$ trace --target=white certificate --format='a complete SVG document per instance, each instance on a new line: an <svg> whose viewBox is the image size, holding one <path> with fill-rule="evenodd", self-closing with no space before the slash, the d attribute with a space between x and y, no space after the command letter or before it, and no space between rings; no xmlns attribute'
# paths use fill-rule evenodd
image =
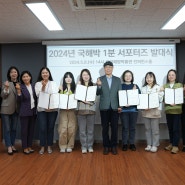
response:
<svg viewBox="0 0 185 185"><path fill-rule="evenodd" d="M133 89L135 90L127 90L128 104L129 105L138 105L139 103L139 94L138 89Z"/></svg>
<svg viewBox="0 0 185 185"><path fill-rule="evenodd" d="M87 87L83 85L77 84L75 92L75 99L83 101L85 101L86 95Z"/></svg>
<svg viewBox="0 0 185 185"><path fill-rule="evenodd" d="M83 101L95 101L96 95L97 86L91 86L87 87L83 85L78 84L76 87L75 95L75 99Z"/></svg>
<svg viewBox="0 0 185 185"><path fill-rule="evenodd" d="M90 86L87 88L86 101L95 101L96 98L97 86Z"/></svg>
<svg viewBox="0 0 185 185"><path fill-rule="evenodd" d="M40 91L42 92L39 93L38 106L38 107L46 109L53 109L58 108L59 102L59 94L57 93L50 94L45 92Z"/></svg>
<svg viewBox="0 0 185 185"><path fill-rule="evenodd" d="M159 106L159 99L157 91L156 93L146 94L139 94L139 102L140 102L138 106L136 107L139 109L145 109L158 108Z"/></svg>
<svg viewBox="0 0 185 185"><path fill-rule="evenodd" d="M149 94L149 108L158 108L159 106L159 96L157 92L155 93L153 93Z"/></svg>
<svg viewBox="0 0 185 185"><path fill-rule="evenodd" d="M137 109L148 109L148 94L139 94L139 105L137 105Z"/></svg>
<svg viewBox="0 0 185 185"><path fill-rule="evenodd" d="M68 109L76 109L77 107L77 103L78 101L74 98L74 94L70 94L72 95L69 95L68 102Z"/></svg>
<svg viewBox="0 0 185 185"><path fill-rule="evenodd" d="M74 94L69 95L63 94L58 95L60 96L60 101L59 108L62 109L73 109L77 108L77 100L74 99Z"/></svg>
<svg viewBox="0 0 185 185"><path fill-rule="evenodd" d="M50 94L50 100L49 105L49 109L54 109L58 108L59 104L59 93L52 93L54 94Z"/></svg>
<svg viewBox="0 0 185 185"><path fill-rule="evenodd" d="M119 104L120 106L124 106L128 105L127 95L126 90L119 90L118 93L119 100Z"/></svg>
<svg viewBox="0 0 185 185"><path fill-rule="evenodd" d="M39 94L38 103L38 107L46 109L50 108L49 107L49 103L50 95L51 94L47 93L40 91Z"/></svg>
<svg viewBox="0 0 185 185"><path fill-rule="evenodd" d="M165 103L168 104L182 104L184 99L183 92L183 88L181 87L182 88L173 89L169 88L165 88Z"/></svg>
<svg viewBox="0 0 185 185"><path fill-rule="evenodd" d="M120 106L133 105L138 105L139 103L139 96L138 89L135 89L131 90L120 90L119 93L119 102Z"/></svg>

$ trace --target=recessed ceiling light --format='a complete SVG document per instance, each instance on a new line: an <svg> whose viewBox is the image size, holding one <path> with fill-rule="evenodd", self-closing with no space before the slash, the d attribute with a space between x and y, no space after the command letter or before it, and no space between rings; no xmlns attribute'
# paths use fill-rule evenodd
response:
<svg viewBox="0 0 185 185"><path fill-rule="evenodd" d="M174 16L173 14L173 17L160 29L165 30L174 30L182 24L185 20L185 6L184 4Z"/></svg>
<svg viewBox="0 0 185 185"><path fill-rule="evenodd" d="M46 2L24 2L25 4L32 12L44 25L49 31L58 31L63 30L63 29L60 23L52 11L48 3Z"/></svg>

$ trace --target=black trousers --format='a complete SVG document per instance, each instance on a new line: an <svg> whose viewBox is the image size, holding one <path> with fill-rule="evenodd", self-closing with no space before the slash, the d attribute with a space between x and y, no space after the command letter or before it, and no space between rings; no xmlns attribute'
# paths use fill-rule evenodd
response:
<svg viewBox="0 0 185 185"><path fill-rule="evenodd" d="M182 107L182 112L183 110L181 117L181 128L182 134L181 132L182 136L182 141L184 146L185 144L185 104L183 104Z"/></svg>
<svg viewBox="0 0 185 185"><path fill-rule="evenodd" d="M103 142L103 146L106 147L112 148L117 146L118 138L118 123L119 115L117 110L113 110L111 109L109 110L101 110L100 112L101 118L102 132ZM109 135L109 125L111 129L111 138Z"/></svg>

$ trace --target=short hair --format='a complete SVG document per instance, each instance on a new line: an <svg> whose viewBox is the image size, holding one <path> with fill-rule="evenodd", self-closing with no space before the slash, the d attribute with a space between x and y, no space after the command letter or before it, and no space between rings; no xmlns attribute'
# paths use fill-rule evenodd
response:
<svg viewBox="0 0 185 185"><path fill-rule="evenodd" d="M25 84L24 83L22 79L23 75L26 74L27 74L31 77L30 82L31 84L32 82L32 76L30 72L28 71L23 71L20 76L20 80L21 84Z"/></svg>
<svg viewBox="0 0 185 185"><path fill-rule="evenodd" d="M103 65L104 67L108 65L111 66L113 66L113 63L110 61L106 61Z"/></svg>
<svg viewBox="0 0 185 185"><path fill-rule="evenodd" d="M130 73L132 77L131 83L135 82L134 81L134 76L132 72L133 71L127 70L123 72L122 77L123 82L125 82L125 77L126 73Z"/></svg>
<svg viewBox="0 0 185 185"><path fill-rule="evenodd" d="M17 77L17 81L19 81L20 74L18 69L14 66L12 66L8 69L7 73L7 77L8 81L11 81L10 73L12 69L13 71L13 69L17 71L18 76Z"/></svg>

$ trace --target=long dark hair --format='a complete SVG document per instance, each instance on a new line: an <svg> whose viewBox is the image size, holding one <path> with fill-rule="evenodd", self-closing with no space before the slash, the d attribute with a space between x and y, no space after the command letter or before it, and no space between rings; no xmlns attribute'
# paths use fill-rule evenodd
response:
<svg viewBox="0 0 185 185"><path fill-rule="evenodd" d="M177 76L177 71L173 69L170 69L167 74L166 81L168 84L169 82L168 76L170 72L174 72L176 76L175 83L179 82L178 81Z"/></svg>
<svg viewBox="0 0 185 185"><path fill-rule="evenodd" d="M31 85L32 81L32 76L30 72L28 71L23 71L20 76L20 80L21 84L24 84L23 80L22 79L22 78L24 74L27 74L31 77L30 82Z"/></svg>
<svg viewBox="0 0 185 185"><path fill-rule="evenodd" d="M132 72L133 71L127 70L123 72L122 77L123 82L125 82L125 77L126 73L130 73L132 77L131 83L135 82L134 81L134 76Z"/></svg>
<svg viewBox="0 0 185 185"><path fill-rule="evenodd" d="M14 66L12 66L8 69L7 74L7 78L10 83L11 81L10 73L12 69L13 71L13 69L17 71L18 77L17 75L17 80L19 83L19 79L20 75L19 70Z"/></svg>
<svg viewBox="0 0 185 185"><path fill-rule="evenodd" d="M149 74L149 76L154 78L153 82L152 87L157 84L156 78L154 73L152 72L147 72L145 76L145 81L143 87L149 84L146 82L147 75L148 76Z"/></svg>
<svg viewBox="0 0 185 185"><path fill-rule="evenodd" d="M45 67L42 67L40 70L37 80L37 82L40 81L44 80L43 79L41 73L42 75L42 72L44 69L48 71L49 73L49 80L52 81L53 81L53 79L50 71L49 68Z"/></svg>
<svg viewBox="0 0 185 185"><path fill-rule="evenodd" d="M90 78L88 84L88 86L93 86L93 84L91 74L89 70L88 69L84 69L81 71L80 78L81 85L85 85L85 83L82 77L83 72L87 72Z"/></svg>
<svg viewBox="0 0 185 185"><path fill-rule="evenodd" d="M75 91L75 82L73 74L71 72L67 72L64 74L63 81L63 91L67 89L68 89L67 84L65 81L65 77L66 79L68 76L72 79L71 86L71 90L73 94Z"/></svg>

